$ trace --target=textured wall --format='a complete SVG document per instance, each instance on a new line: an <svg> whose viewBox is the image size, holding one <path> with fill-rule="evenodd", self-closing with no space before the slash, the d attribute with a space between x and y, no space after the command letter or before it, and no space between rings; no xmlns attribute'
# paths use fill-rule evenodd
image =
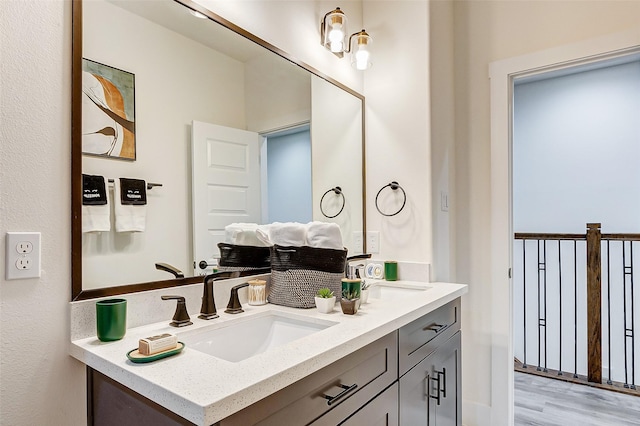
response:
<svg viewBox="0 0 640 426"><path fill-rule="evenodd" d="M83 365L67 356L69 335L68 302L70 298L70 126L70 2L52 1L2 1L0 5L0 32L2 36L0 55L1 90L0 95L0 232L4 238L6 231L42 231L42 278L4 282L4 264L0 286L0 319L2 344L0 348L0 424L5 425L80 425L85 423Z"/></svg>

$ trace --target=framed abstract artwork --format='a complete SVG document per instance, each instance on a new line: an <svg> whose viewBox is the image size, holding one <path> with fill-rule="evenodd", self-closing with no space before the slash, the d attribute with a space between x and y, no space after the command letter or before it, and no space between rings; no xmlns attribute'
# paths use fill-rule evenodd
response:
<svg viewBox="0 0 640 426"><path fill-rule="evenodd" d="M88 155L106 157L132 161L136 159L135 110L135 78L134 74L83 58L82 63L83 70L82 77L82 153Z"/></svg>

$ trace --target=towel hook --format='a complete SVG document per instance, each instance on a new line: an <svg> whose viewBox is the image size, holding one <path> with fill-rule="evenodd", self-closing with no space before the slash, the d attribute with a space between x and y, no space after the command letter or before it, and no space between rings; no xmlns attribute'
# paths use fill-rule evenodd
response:
<svg viewBox="0 0 640 426"><path fill-rule="evenodd" d="M320 203L320 210L324 216L331 219L337 217L343 210L345 206L346 200L343 192L342 191L341 187L337 186L335 187L330 189L325 192L321 198ZM342 198L342 205L339 211L335 215L331 216L328 215L324 212L322 204L325 197L328 194L333 191L336 195L340 195Z"/></svg>
<svg viewBox="0 0 640 426"><path fill-rule="evenodd" d="M382 187L378 192L375 199L375 204L376 208L381 215L389 217L396 215L402 211L406 204L407 199L405 190L400 186L398 182L392 180L392 182ZM394 191L398 189L402 190L403 196L403 201L402 205L396 212L389 214L382 212L379 207L378 203L378 199L381 192L389 186Z"/></svg>

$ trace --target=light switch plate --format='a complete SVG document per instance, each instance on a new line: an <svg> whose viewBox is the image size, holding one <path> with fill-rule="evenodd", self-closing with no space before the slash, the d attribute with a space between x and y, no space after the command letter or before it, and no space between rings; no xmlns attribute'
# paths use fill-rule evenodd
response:
<svg viewBox="0 0 640 426"><path fill-rule="evenodd" d="M379 245L379 231L367 231L366 234L366 244L367 252L375 254L379 253L380 248Z"/></svg>
<svg viewBox="0 0 640 426"><path fill-rule="evenodd" d="M5 271L6 280L24 279L31 278L39 278L41 275L41 232L7 232L6 236Z"/></svg>

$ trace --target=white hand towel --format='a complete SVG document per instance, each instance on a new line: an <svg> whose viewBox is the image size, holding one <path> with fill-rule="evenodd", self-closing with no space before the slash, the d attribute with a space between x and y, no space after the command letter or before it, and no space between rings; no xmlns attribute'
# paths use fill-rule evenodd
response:
<svg viewBox="0 0 640 426"><path fill-rule="evenodd" d="M138 196L143 197L145 204L134 205L122 204L122 190L121 186L124 179L121 178L116 180L114 187L114 202L115 222L116 232L144 232L146 227L146 182L142 187L144 190L144 194L135 194Z"/></svg>
<svg viewBox="0 0 640 426"><path fill-rule="evenodd" d="M343 245L343 241L340 228L336 223L332 223L315 221L307 224L307 245L311 247L341 250L344 249Z"/></svg>
<svg viewBox="0 0 640 426"><path fill-rule="evenodd" d="M270 231L271 227L274 224L266 224L262 225L259 225L256 230L256 237L266 246L272 246L273 244L271 241L270 235Z"/></svg>
<svg viewBox="0 0 640 426"><path fill-rule="evenodd" d="M291 246L301 247L305 245L306 241L306 225L294 222L280 223L276 222L266 226L259 227L257 231L258 237L264 242L268 241L270 245Z"/></svg>
<svg viewBox="0 0 640 426"><path fill-rule="evenodd" d="M110 209L108 193L106 185L106 181L103 176L83 175L83 194L82 217L82 233L95 232L107 232L111 230L110 215Z"/></svg>
<svg viewBox="0 0 640 426"><path fill-rule="evenodd" d="M265 247L269 245L258 238L256 234L259 225L255 223L233 223L225 227L225 243L244 246Z"/></svg>

